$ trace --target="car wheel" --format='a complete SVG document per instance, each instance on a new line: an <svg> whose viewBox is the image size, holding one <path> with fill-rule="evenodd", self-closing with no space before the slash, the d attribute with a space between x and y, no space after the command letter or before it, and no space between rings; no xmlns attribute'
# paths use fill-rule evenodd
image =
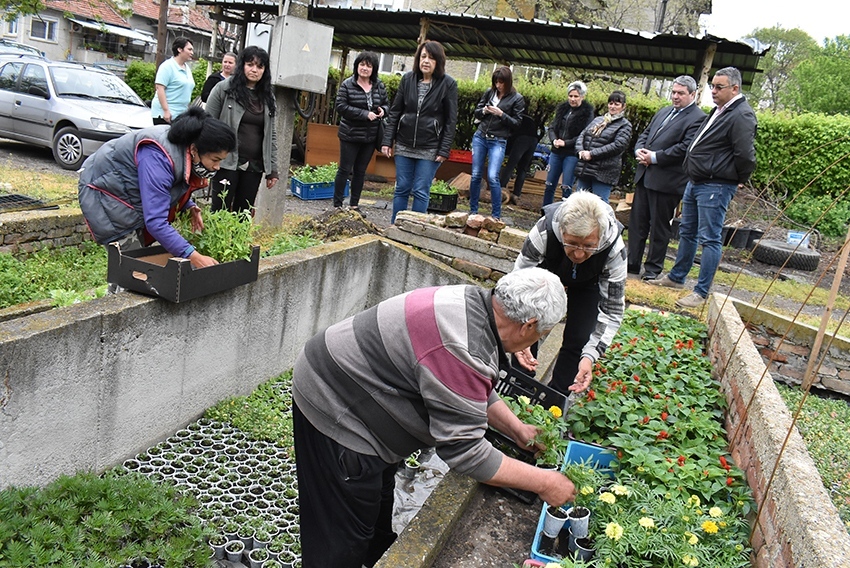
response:
<svg viewBox="0 0 850 568"><path fill-rule="evenodd" d="M819 264L820 254L815 250L781 241L764 239L757 240L752 252L754 259L767 264L806 271L814 271Z"/></svg>
<svg viewBox="0 0 850 568"><path fill-rule="evenodd" d="M54 138L52 148L55 161L65 169L74 170L79 169L85 158L83 154L83 142L77 129L69 126L61 129L57 132Z"/></svg>

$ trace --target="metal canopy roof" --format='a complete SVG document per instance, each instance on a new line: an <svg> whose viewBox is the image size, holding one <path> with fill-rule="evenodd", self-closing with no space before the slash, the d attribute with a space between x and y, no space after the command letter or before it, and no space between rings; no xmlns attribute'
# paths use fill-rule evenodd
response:
<svg viewBox="0 0 850 568"><path fill-rule="evenodd" d="M712 46L717 47L712 62L712 71L731 65L741 71L744 84L750 85L758 68L759 59L767 50L762 45L731 41L720 37L661 34L538 20L525 20L418 10L392 10L369 8L344 8L310 5L309 20L334 27L334 46L358 51L371 50L386 53L414 55L422 26L427 26L427 38L442 43L449 59L486 60L533 66L569 68L655 78L672 78L685 74L699 79L707 50ZM227 10L267 11L277 14L278 5L269 1L219 0L197 0L197 4L217 5Z"/></svg>

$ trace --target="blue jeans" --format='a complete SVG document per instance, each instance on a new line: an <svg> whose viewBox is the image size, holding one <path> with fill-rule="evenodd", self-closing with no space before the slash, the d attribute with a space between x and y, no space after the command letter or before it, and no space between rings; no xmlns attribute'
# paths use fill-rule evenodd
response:
<svg viewBox="0 0 850 568"><path fill-rule="evenodd" d="M480 131L476 131L472 140L472 169L470 185L470 213L478 213L478 209L482 178L485 161L488 161L487 180L491 193L492 209L492 217L501 218L501 193L500 170L505 156L506 138L486 138Z"/></svg>
<svg viewBox="0 0 850 568"><path fill-rule="evenodd" d="M675 263L668 276L673 282L683 283L690 269L693 265L698 244L702 246L702 253L698 281L693 291L705 299L707 296L721 258L722 250L721 236L727 208L737 189L737 184L719 183L707 183L693 184L688 182L682 201L682 213L679 231L679 248Z"/></svg>
<svg viewBox="0 0 850 568"><path fill-rule="evenodd" d="M543 204L545 206L554 202L555 191L559 178L563 175L562 185L565 189L562 193L562 197L566 197L569 195L565 188L572 188L574 179L574 172L578 159L576 155L572 154L559 155L553 152L549 158L549 169L545 185Z"/></svg>
<svg viewBox="0 0 850 568"><path fill-rule="evenodd" d="M588 177L580 177L576 179L575 188L578 190L588 190L598 196L607 203L609 199L612 188L612 184L606 184L599 181L594 178Z"/></svg>
<svg viewBox="0 0 850 568"><path fill-rule="evenodd" d="M431 183L441 162L411 158L395 155L396 181L393 203L393 209L391 223L395 221L397 213L408 208L409 198L412 190L413 196L413 203L412 210L418 212L426 212L428 207Z"/></svg>

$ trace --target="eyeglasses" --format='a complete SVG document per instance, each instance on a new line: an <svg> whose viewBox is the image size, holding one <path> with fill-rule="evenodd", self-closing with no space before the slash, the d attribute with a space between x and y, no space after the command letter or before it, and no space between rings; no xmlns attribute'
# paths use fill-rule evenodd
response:
<svg viewBox="0 0 850 568"><path fill-rule="evenodd" d="M717 85L714 84L710 85L711 90L718 90L718 91L722 90L726 88L731 88L732 85Z"/></svg>
<svg viewBox="0 0 850 568"><path fill-rule="evenodd" d="M587 247L566 243L562 247L567 251L579 251L587 253L591 255L594 254L600 250L598 246L590 248L591 247Z"/></svg>

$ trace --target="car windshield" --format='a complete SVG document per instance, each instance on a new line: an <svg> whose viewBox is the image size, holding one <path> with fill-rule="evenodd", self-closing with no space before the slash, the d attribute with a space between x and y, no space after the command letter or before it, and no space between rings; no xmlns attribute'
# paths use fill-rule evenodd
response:
<svg viewBox="0 0 850 568"><path fill-rule="evenodd" d="M144 106L140 98L119 78L109 73L95 71L83 68L65 67L51 67L50 71L56 91L59 96L68 96L139 105Z"/></svg>

